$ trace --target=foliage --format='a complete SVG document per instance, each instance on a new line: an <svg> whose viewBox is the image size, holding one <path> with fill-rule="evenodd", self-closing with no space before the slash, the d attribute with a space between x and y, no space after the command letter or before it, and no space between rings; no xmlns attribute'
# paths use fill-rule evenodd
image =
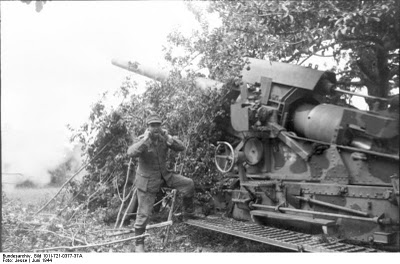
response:
<svg viewBox="0 0 400 264"><path fill-rule="evenodd" d="M88 160L94 159L86 168L87 173L79 184L72 182L70 188L76 197L78 201L88 201L88 206L93 209L100 207L108 207L114 209L118 207L116 203L117 197L117 193L115 188L121 188L124 184L129 160L125 154L128 144L131 140L130 136L126 127L126 120L121 119L121 112L124 108L119 111L114 111L109 115L105 110L105 105L100 101L93 105L90 117L89 122L84 124L78 131L75 131L72 140L78 139L82 146L82 151Z"/></svg>
<svg viewBox="0 0 400 264"><path fill-rule="evenodd" d="M148 84L147 91L141 95L135 94L136 84L127 79L118 94L125 99L118 107L107 111L104 103L105 97L93 105L89 121L81 126L78 130L72 130L73 134L72 141L78 140L82 146L82 150L87 160L92 160L86 168L87 174L80 183L72 183L69 188L76 196L78 201L88 201L88 207L92 210L102 207L107 209L103 220L107 222L115 221L117 212L123 198L124 186L126 186L126 192L131 191L136 168L137 161L128 157L127 150L134 140L146 130L145 121L148 114L156 112L161 115L163 122L163 128L167 129L171 135L174 135L181 139L186 147L185 151L178 153L170 152L167 166L172 170L194 180L199 202L208 202L220 176L214 165L213 156L215 148L213 144L223 136L222 128L224 124L218 120L228 115L228 110L220 107L228 102L224 96L229 90L228 86L224 87L222 91L210 90L204 93L194 86L195 73L189 73L188 77L182 78L177 72L173 72L168 80L162 83L153 82ZM131 160L130 172L128 176L128 168Z"/></svg>
<svg viewBox="0 0 400 264"><path fill-rule="evenodd" d="M55 168L47 171L50 175L50 183L48 183L48 186L61 186L67 179L70 174L76 172L74 171L76 162L77 162L73 156L71 156L65 161L60 164Z"/></svg>
<svg viewBox="0 0 400 264"><path fill-rule="evenodd" d="M167 82L161 84L153 83L148 89L145 95L153 106L155 111L162 114L166 129L172 134L178 136L185 144L186 150L170 162L170 168L181 173L182 175L193 178L198 189L210 191L210 189L219 176L215 169L213 162L214 145L209 143L216 142L222 135L222 129L219 124L215 121L218 116L225 114L221 107L224 103L222 99L225 94L229 91L226 87L223 91L210 90L206 93L196 88L193 82L194 75L190 75L184 79L174 72Z"/></svg>
<svg viewBox="0 0 400 264"><path fill-rule="evenodd" d="M194 32L191 36L187 37L178 32L173 32L169 37L170 42L178 46L186 48L186 57L201 57L200 66L209 69L211 78L223 81L229 76L238 76L244 64L241 57L249 57L300 64L304 64L311 56L332 57L336 60L338 66L334 68L340 77L338 83L347 87L359 87L366 86L370 95L387 97L392 89L399 87L398 75L399 65L399 47L400 41L399 2L394 0L364 1L336 1L217 1L211 2L207 11L211 13L218 13L223 25L211 30L209 23L205 20L206 14L192 2L187 3L189 7L202 24L202 30ZM339 73L340 63L346 63Z"/></svg>

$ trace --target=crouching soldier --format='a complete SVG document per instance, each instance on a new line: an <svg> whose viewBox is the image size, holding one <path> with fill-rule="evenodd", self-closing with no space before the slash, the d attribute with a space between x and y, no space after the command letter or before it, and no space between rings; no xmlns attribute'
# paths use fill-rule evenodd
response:
<svg viewBox="0 0 400 264"><path fill-rule="evenodd" d="M135 231L135 236L141 235L145 232L146 226L151 215L156 196L163 182L167 183L167 186L175 189L182 194L183 199L184 219L195 218L193 201L194 195L194 184L192 179L168 171L166 166L168 149L176 151L183 151L185 148L182 142L176 138L169 135L167 131L161 128L161 120L158 115L150 115L147 120L147 128L144 134L140 136L134 144L128 148L128 154L132 157L138 157L138 165L136 173L135 185L137 189L138 205L136 220L134 225ZM136 239L136 243L135 252L145 252L144 245L144 237Z"/></svg>

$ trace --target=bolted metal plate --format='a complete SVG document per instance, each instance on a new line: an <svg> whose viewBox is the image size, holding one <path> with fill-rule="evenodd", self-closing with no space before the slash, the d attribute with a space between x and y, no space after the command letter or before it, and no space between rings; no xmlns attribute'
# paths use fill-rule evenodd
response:
<svg viewBox="0 0 400 264"><path fill-rule="evenodd" d="M241 132L245 131L249 131L249 122L248 107L242 107L241 103L236 103L238 104L232 104L231 107L231 124L234 130L237 131Z"/></svg>
<svg viewBox="0 0 400 264"><path fill-rule="evenodd" d="M276 83L297 87L310 90L314 89L324 73L324 72L292 64L263 60L252 58L246 58L251 63L247 67L245 66L241 73L244 82L253 84L260 81L261 76L272 79L273 82ZM288 76L288 72L290 72L290 77Z"/></svg>
<svg viewBox="0 0 400 264"><path fill-rule="evenodd" d="M209 218L198 220L190 220L185 223L190 225L215 231L252 240L263 243L295 251L316 252L379 252L378 250L339 242L333 238L327 238L321 239L320 236L285 230L272 227L264 226L249 222L242 222L231 219L217 217L215 218Z"/></svg>

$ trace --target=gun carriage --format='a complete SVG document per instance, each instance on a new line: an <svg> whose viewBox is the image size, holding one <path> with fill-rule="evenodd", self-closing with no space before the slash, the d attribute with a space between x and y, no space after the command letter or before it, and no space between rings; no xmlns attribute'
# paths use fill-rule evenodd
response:
<svg viewBox="0 0 400 264"><path fill-rule="evenodd" d="M393 101L387 111L362 111L350 106L343 106L328 102L329 95L346 92L336 88L336 74L289 64L248 58L249 63L241 72L241 83L233 88L231 92L235 100L230 106L231 127L235 138L234 142L219 141L215 155L215 164L229 181L229 185L215 199L216 208L225 212L224 217L209 217L203 220L190 220L189 224L258 241L293 250L359 252L381 250L400 251L399 224L399 115L397 106ZM168 79L168 73L136 62L113 60L112 64L157 80ZM196 78L195 85L201 89L213 87L220 88L222 83L204 78ZM364 96L379 103L389 103L388 99Z"/></svg>

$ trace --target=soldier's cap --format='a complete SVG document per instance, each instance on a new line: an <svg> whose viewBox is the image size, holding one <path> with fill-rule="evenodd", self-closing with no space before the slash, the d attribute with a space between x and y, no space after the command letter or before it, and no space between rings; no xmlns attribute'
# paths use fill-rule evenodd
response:
<svg viewBox="0 0 400 264"><path fill-rule="evenodd" d="M161 123L161 118L156 114L150 114L152 115L148 116L147 121L147 125L154 123L158 123L161 124L162 122Z"/></svg>

